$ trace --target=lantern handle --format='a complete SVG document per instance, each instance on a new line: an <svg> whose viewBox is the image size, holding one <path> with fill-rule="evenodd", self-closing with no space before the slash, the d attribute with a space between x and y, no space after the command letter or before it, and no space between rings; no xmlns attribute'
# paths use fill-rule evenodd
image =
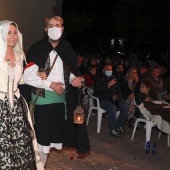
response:
<svg viewBox="0 0 170 170"><path fill-rule="evenodd" d="M78 101L78 105L81 106L80 98L81 96L81 89L77 88L79 91L79 96Z"/></svg>

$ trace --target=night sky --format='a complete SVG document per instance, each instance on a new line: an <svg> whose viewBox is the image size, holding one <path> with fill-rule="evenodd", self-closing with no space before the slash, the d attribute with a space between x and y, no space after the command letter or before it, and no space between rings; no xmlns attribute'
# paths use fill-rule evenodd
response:
<svg viewBox="0 0 170 170"><path fill-rule="evenodd" d="M65 28L66 38L71 41L74 47L78 48L84 44L87 48L93 46L100 43L100 47L105 48L110 47L110 40L113 38L121 38L125 39L126 43L126 48L131 49L145 49L149 53L155 54L156 53L160 53L169 49L170 43L170 6L168 0L115 0L108 0L104 1L100 0L88 0L84 1L76 0L64 0L63 3L63 17L65 21Z"/></svg>

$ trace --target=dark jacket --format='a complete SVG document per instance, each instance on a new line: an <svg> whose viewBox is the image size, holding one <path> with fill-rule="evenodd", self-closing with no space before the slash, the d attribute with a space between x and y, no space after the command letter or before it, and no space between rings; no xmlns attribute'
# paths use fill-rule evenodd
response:
<svg viewBox="0 0 170 170"><path fill-rule="evenodd" d="M64 64L69 70L71 72L76 76L78 75L78 72L76 64L76 57L75 53L72 48L69 42L68 42L61 38L59 43L55 48L55 50L53 47L49 41L48 38L45 38L41 40L32 45L29 49L26 54L27 62L33 62L41 68L44 68L47 60L47 58L49 54L52 50L54 50L56 51L62 60Z"/></svg>
<svg viewBox="0 0 170 170"><path fill-rule="evenodd" d="M124 73L122 73L120 74L115 71L115 75L118 82L119 83L123 77L124 75Z"/></svg>
<svg viewBox="0 0 170 170"><path fill-rule="evenodd" d="M120 90L117 82L116 84L115 84L109 88L108 86L108 82L111 80L116 78L115 75L113 75L109 77L108 77L102 73L101 74L97 76L94 82L94 96L98 97L99 99L106 100L112 100L112 95L115 94L119 96L121 99L121 95Z"/></svg>
<svg viewBox="0 0 170 170"><path fill-rule="evenodd" d="M119 82L119 85L121 92L123 100L127 100L128 96L132 93L136 94L135 95L139 92L140 84L138 83L134 84L134 90L133 91L129 88L128 83L128 81L122 78Z"/></svg>
<svg viewBox="0 0 170 170"><path fill-rule="evenodd" d="M139 94L138 92L135 96L135 101L138 106L142 103L144 102L147 97L151 97L149 94L147 95L139 92ZM133 114L137 117L135 118L140 118L141 117L141 113L138 107L135 107L135 114Z"/></svg>
<svg viewBox="0 0 170 170"><path fill-rule="evenodd" d="M48 40L48 38L42 39L44 40L39 41L31 46L27 53L27 61L29 62L33 62L41 68L44 68L47 58L49 54L52 50L54 50L58 53L63 62L65 86L66 96L66 100L67 120L65 121L64 130L64 137L63 146L66 147L76 148L79 155L83 154L86 155L90 150L90 145L88 135L88 133L85 120L83 124L78 125L74 124L73 119L73 113L78 103L79 91L77 88L73 87L69 84L69 78L70 72L77 76L78 72L76 64L76 56L69 42L68 42L63 39L62 38L56 48L54 49L53 48L51 44Z"/></svg>

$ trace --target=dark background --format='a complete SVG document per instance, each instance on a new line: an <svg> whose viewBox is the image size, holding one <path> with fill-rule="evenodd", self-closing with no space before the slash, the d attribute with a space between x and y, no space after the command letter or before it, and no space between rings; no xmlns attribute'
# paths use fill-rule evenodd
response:
<svg viewBox="0 0 170 170"><path fill-rule="evenodd" d="M76 0L64 0L63 3L63 10L62 14L65 21L65 38L71 42L73 46L76 51L80 51L84 49L88 50L92 48L99 51L105 50L117 50L115 46L114 49L111 48L110 42L113 38L117 40L121 38L125 41L122 49L118 49L127 52L128 50L132 50L139 54L140 52L141 57L145 56L149 54L152 58L159 58L160 53L169 53L170 49L170 6L168 0L104 0L88 0L84 1Z"/></svg>

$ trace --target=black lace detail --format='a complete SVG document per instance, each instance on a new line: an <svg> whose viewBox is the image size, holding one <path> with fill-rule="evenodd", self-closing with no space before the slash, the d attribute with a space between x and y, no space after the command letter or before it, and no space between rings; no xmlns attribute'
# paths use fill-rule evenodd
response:
<svg viewBox="0 0 170 170"><path fill-rule="evenodd" d="M26 116L27 112L24 102L22 98L22 96L19 100L15 95L14 98L14 106L11 112L11 109L10 111L9 102L7 96L5 96L4 100L0 100L0 170L37 170L36 165L36 160L32 142L32 138L31 135L32 131Z"/></svg>

